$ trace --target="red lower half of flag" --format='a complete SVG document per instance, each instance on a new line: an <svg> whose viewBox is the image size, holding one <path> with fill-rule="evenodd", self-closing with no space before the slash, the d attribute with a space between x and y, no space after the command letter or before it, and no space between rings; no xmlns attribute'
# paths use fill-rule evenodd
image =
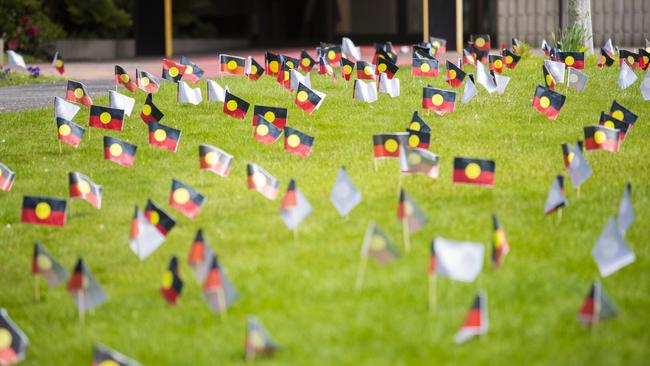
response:
<svg viewBox="0 0 650 366"><path fill-rule="evenodd" d="M592 323L595 319L595 304L594 299L590 297L586 299L581 308L579 314L580 319L584 322L587 323Z"/></svg>
<svg viewBox="0 0 650 366"><path fill-rule="evenodd" d="M422 105L423 109L433 110L436 114L441 115L448 113L453 112L455 108L455 103L451 102L444 101L439 105L433 104L432 99L428 98L423 98Z"/></svg>
<svg viewBox="0 0 650 366"><path fill-rule="evenodd" d="M308 98L306 101L302 102L296 99L296 100L295 104L300 108L305 111L305 112L310 113L314 110L316 106L310 102L309 102Z"/></svg>
<svg viewBox="0 0 650 366"><path fill-rule="evenodd" d="M480 308L472 308L468 314L463 324L462 328L480 328L481 326L481 312Z"/></svg>
<svg viewBox="0 0 650 366"><path fill-rule="evenodd" d="M159 85L152 83L150 83L145 86L142 87L144 91L145 91L148 93L155 93L158 91L159 87Z"/></svg>
<svg viewBox="0 0 650 366"><path fill-rule="evenodd" d="M451 86L455 88L459 88L462 84L462 82L460 79L456 78L452 79L447 80L447 83Z"/></svg>
<svg viewBox="0 0 650 366"><path fill-rule="evenodd" d="M71 292L75 292L74 296L80 296L79 292L83 291L84 287L84 278L83 273L79 272L74 272L71 276L70 280L68 282L67 286L67 290Z"/></svg>
<svg viewBox="0 0 650 366"><path fill-rule="evenodd" d="M123 153L118 156L113 156L110 151L110 148L105 148L104 151L104 156L106 160L112 161L126 167L132 167L134 162L134 157L128 154L124 153Z"/></svg>
<svg viewBox="0 0 650 366"><path fill-rule="evenodd" d="M184 74L183 77L183 79L190 81L193 84L197 83L200 79L201 78L194 74Z"/></svg>
<svg viewBox="0 0 650 366"><path fill-rule="evenodd" d="M178 210L190 218L195 218L199 214L201 207L198 205L191 199L184 203L183 204L179 203L172 199L170 205L174 208Z"/></svg>
<svg viewBox="0 0 650 366"><path fill-rule="evenodd" d="M76 184L70 185L70 198L78 198L83 199L90 203L93 207L98 209L101 207L101 203L100 198L91 192L85 193L81 192Z"/></svg>
<svg viewBox="0 0 650 366"><path fill-rule="evenodd" d="M536 96L535 96L533 101L532 106L540 112L545 115L550 119L556 119L560 112L561 111L557 110L550 105L544 107L540 104L540 100L541 99Z"/></svg>
<svg viewBox="0 0 650 366"><path fill-rule="evenodd" d="M118 131L122 131L123 127L123 120L115 119L111 119L106 123L101 121L99 116L90 116L89 121L89 126L97 128L112 130Z"/></svg>
<svg viewBox="0 0 650 366"><path fill-rule="evenodd" d="M394 151L388 151L384 145L375 145L373 148L374 158L398 158L399 156L399 149L398 149Z"/></svg>
<svg viewBox="0 0 650 366"><path fill-rule="evenodd" d="M236 110L231 111L226 108L224 108L224 113L238 119L244 119L246 114L246 112L239 108L235 109Z"/></svg>
<svg viewBox="0 0 650 366"><path fill-rule="evenodd" d="M481 171L479 175L474 178L468 177L464 169L455 169L453 175L453 183L462 183L482 185L489 186L493 186L494 182L494 173L489 171Z"/></svg>
<svg viewBox="0 0 650 366"><path fill-rule="evenodd" d="M425 72L420 69L422 68L417 67L413 67L412 70L412 75L414 76L427 77L438 77L439 75L439 70L436 68L430 68L429 71Z"/></svg>
<svg viewBox="0 0 650 366"><path fill-rule="evenodd" d="M161 294L166 301L171 304L175 305L179 296L179 294L172 288L167 289L163 288L161 288Z"/></svg>
<svg viewBox="0 0 650 366"><path fill-rule="evenodd" d="M60 73L58 74L63 74L65 71L65 67L63 66L58 67L57 65L56 70Z"/></svg>
<svg viewBox="0 0 650 366"><path fill-rule="evenodd" d="M3 349L0 349L0 364L3 365L12 365L18 362L18 356L14 349L11 348L11 345Z"/></svg>
<svg viewBox="0 0 650 366"><path fill-rule="evenodd" d="M571 65L566 65L572 67L575 69L579 70L583 70L584 68L584 61L582 60L577 60Z"/></svg>
<svg viewBox="0 0 650 366"><path fill-rule="evenodd" d="M53 226L57 226L61 227L65 225L65 220L66 218L65 211L57 211L53 210L45 217L41 217L45 215L38 215L35 209L23 208L21 218L21 222L26 223L41 224Z"/></svg>
<svg viewBox="0 0 650 366"><path fill-rule="evenodd" d="M247 76L249 79L255 81L253 80L258 80L261 76L260 74L254 73L250 73L252 74L248 74Z"/></svg>
<svg viewBox="0 0 650 366"><path fill-rule="evenodd" d="M74 103L78 103L84 105L88 107L92 106L92 99L86 95L82 96L81 98L77 98L72 90L68 90L66 94L66 100Z"/></svg>
<svg viewBox="0 0 650 366"><path fill-rule="evenodd" d="M159 122L152 114L148 115L146 115L143 113L141 113L140 116L142 120L146 123L154 121L155 122Z"/></svg>
<svg viewBox="0 0 650 366"><path fill-rule="evenodd" d="M601 143L596 142L594 138L590 137L585 139L585 144L586 150L604 150L614 152L619 152L619 140L611 140L607 139Z"/></svg>
<svg viewBox="0 0 650 366"><path fill-rule="evenodd" d="M305 157L309 156L311 152L311 148L308 146L301 143L298 146L292 147L287 144L285 144L285 149L289 152L300 156Z"/></svg>
<svg viewBox="0 0 650 366"><path fill-rule="evenodd" d="M266 135L263 136L256 133L255 132L254 137L255 139L260 142L264 144L271 144L275 142L276 140L270 133Z"/></svg>
<svg viewBox="0 0 650 366"><path fill-rule="evenodd" d="M69 134L64 136L64 135L59 134L58 137L59 140L68 144L74 148L77 149L81 141L80 137L72 133Z"/></svg>
<svg viewBox="0 0 650 366"><path fill-rule="evenodd" d="M156 140L154 132L150 132L149 135L149 140L151 145L159 148L167 150L172 152L176 152L178 145L178 141L167 137L162 141L160 141Z"/></svg>
<svg viewBox="0 0 650 366"><path fill-rule="evenodd" d="M222 163L221 162L217 162L213 164L209 164L204 158L200 158L200 169L205 170L209 170L214 172L222 176L226 176L229 174L230 170L230 166Z"/></svg>
<svg viewBox="0 0 650 366"><path fill-rule="evenodd" d="M4 176L0 175L0 190L7 192L12 188L14 180L12 179L6 179Z"/></svg>

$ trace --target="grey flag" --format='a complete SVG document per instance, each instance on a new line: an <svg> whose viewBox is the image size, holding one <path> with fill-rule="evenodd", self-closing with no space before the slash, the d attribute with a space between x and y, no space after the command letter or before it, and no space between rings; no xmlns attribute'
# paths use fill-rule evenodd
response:
<svg viewBox="0 0 650 366"><path fill-rule="evenodd" d="M545 215L547 215L566 205L568 202L566 199L564 188L564 178L562 175L558 175L553 182L545 203L544 210Z"/></svg>
<svg viewBox="0 0 650 366"><path fill-rule="evenodd" d="M373 257L378 263L385 265L394 261L399 255L399 253L388 236L373 222L371 221L365 235L361 250L361 257L369 256Z"/></svg>
<svg viewBox="0 0 650 366"><path fill-rule="evenodd" d="M295 188L295 200L296 198L295 206L288 208L282 208L280 213L283 221L288 229L294 229L311 214L312 210L312 206L306 198L302 193L299 188Z"/></svg>
<svg viewBox="0 0 650 366"><path fill-rule="evenodd" d="M461 101L465 104L469 103L474 97L477 93L477 89L472 75L470 74L469 74L466 80L462 97Z"/></svg>
<svg viewBox="0 0 650 366"><path fill-rule="evenodd" d="M584 73L572 67L568 67L568 75L567 79L568 79L567 85L577 91L582 92L585 88L588 80L588 76Z"/></svg>
<svg viewBox="0 0 650 366"><path fill-rule="evenodd" d="M55 118L59 117L69 121L71 121L80 109L80 107L59 97L55 97L54 100Z"/></svg>
<svg viewBox="0 0 650 366"><path fill-rule="evenodd" d="M349 212L361 202L362 198L361 192L356 187L347 174L344 167L341 167L336 180L335 181L330 194L330 200L341 216L345 216L349 214Z"/></svg>
<svg viewBox="0 0 650 366"><path fill-rule="evenodd" d="M635 261L635 255L628 247L619 230L613 217L609 219L607 225L598 240L592 251L592 255L602 276L606 277L631 263Z"/></svg>
<svg viewBox="0 0 650 366"><path fill-rule="evenodd" d="M547 69L551 74L556 83L564 83L565 64L561 62L558 62L550 60L545 60L544 63Z"/></svg>
<svg viewBox="0 0 650 366"><path fill-rule="evenodd" d="M650 68L642 80L640 87L643 98L643 99L647 101L650 100Z"/></svg>
<svg viewBox="0 0 650 366"><path fill-rule="evenodd" d="M619 206L617 221L618 221L618 227L623 236L627 230L634 220L635 216L631 201L631 183L628 183L625 188L624 193Z"/></svg>
<svg viewBox="0 0 650 366"><path fill-rule="evenodd" d="M577 146L572 146L573 156L570 161L568 169L571 180L574 187L578 187L588 179L592 174L592 170L585 158L582 152L582 149Z"/></svg>
<svg viewBox="0 0 650 366"><path fill-rule="evenodd" d="M621 62L620 68L620 72L618 78L618 84L621 89L625 89L632 85L637 80L637 76L626 62Z"/></svg>
<svg viewBox="0 0 650 366"><path fill-rule="evenodd" d="M481 62L477 60L476 65L476 79L477 83L481 85L490 93L497 91L497 86L494 80L485 67Z"/></svg>

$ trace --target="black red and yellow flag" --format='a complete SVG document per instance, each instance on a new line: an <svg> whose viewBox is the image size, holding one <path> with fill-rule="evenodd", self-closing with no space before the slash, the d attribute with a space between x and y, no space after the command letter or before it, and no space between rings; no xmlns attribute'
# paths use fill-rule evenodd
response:
<svg viewBox="0 0 650 366"><path fill-rule="evenodd" d="M67 201L61 199L36 196L24 196L22 205L21 220L22 223L42 224L43 225L57 226L61 227L65 225L67 208Z"/></svg>
<svg viewBox="0 0 650 366"><path fill-rule="evenodd" d="M430 127L419 115L417 111L414 111L414 112L407 128L411 130L429 133L431 132L431 128Z"/></svg>
<svg viewBox="0 0 650 366"><path fill-rule="evenodd" d="M223 108L224 113L238 119L244 119L246 115L249 108L250 104L244 100L232 94L226 90L225 94L225 98Z"/></svg>
<svg viewBox="0 0 650 366"><path fill-rule="evenodd" d="M558 61L564 63L568 67L572 67L576 69L580 70L584 69L584 63L585 57L584 52L558 52Z"/></svg>
<svg viewBox="0 0 650 366"><path fill-rule="evenodd" d="M344 57L342 57L340 62L341 64L341 74L342 78L348 81L350 80L351 76L353 73L355 65L355 63Z"/></svg>
<svg viewBox="0 0 650 366"><path fill-rule="evenodd" d="M68 80L67 84L66 99L67 101L84 105L90 107L93 103L85 87L82 83L76 81Z"/></svg>
<svg viewBox="0 0 650 366"><path fill-rule="evenodd" d="M306 72L310 72L314 66L316 62L309 54L306 50L302 50L301 53L300 62L300 66L302 70Z"/></svg>
<svg viewBox="0 0 650 366"><path fill-rule="evenodd" d="M325 45L321 43L321 55L331 64L339 63L342 56L341 46L337 45Z"/></svg>
<svg viewBox="0 0 650 366"><path fill-rule="evenodd" d="M276 79L279 84L284 88L288 90L291 90L291 69L292 69L286 62L282 62L281 66Z"/></svg>
<svg viewBox="0 0 650 366"><path fill-rule="evenodd" d="M489 70L495 72L496 72L500 74L503 72L503 59L501 55L496 55L490 54L489 56L488 54Z"/></svg>
<svg viewBox="0 0 650 366"><path fill-rule="evenodd" d="M641 48L638 49L639 59L639 66L643 71L647 70L650 65L650 52L645 49Z"/></svg>
<svg viewBox="0 0 650 366"><path fill-rule="evenodd" d="M619 61L622 65L623 62L627 62L627 63L630 67L634 69L639 68L640 55L631 51L622 49L620 50L619 51Z"/></svg>
<svg viewBox="0 0 650 366"><path fill-rule="evenodd" d="M435 54L436 50L430 46L418 45L417 44L412 46L412 58L417 58L436 59L436 55Z"/></svg>
<svg viewBox="0 0 650 366"><path fill-rule="evenodd" d="M464 79L466 75L466 73L456 65L448 60L447 59L446 66L446 82L451 86L455 88L459 88L461 86Z"/></svg>
<svg viewBox="0 0 650 366"><path fill-rule="evenodd" d="M477 50L482 51L489 51L491 47L491 43L490 36L489 34L471 34L469 43L474 46Z"/></svg>
<svg viewBox="0 0 650 366"><path fill-rule="evenodd" d="M584 127L585 146L587 150L603 150L613 152L618 152L619 148L619 137L620 131L618 130L599 125L597 126L588 126Z"/></svg>
<svg viewBox="0 0 650 366"><path fill-rule="evenodd" d="M116 138L108 136L104 136L103 142L104 146L104 154L105 160L108 160L129 168L132 167L134 162L137 146Z"/></svg>
<svg viewBox="0 0 650 366"><path fill-rule="evenodd" d="M116 86L118 85L122 85L131 92L135 92L138 87L136 83L132 80L124 68L118 65L115 65L115 82Z"/></svg>
<svg viewBox="0 0 650 366"><path fill-rule="evenodd" d="M60 117L56 117L58 140L66 143L76 149L79 145L86 129L70 121L64 119Z"/></svg>
<svg viewBox="0 0 650 366"><path fill-rule="evenodd" d="M177 151L178 146L181 135L181 130L172 128L153 121L148 124L149 136L149 143L153 146L173 152Z"/></svg>
<svg viewBox="0 0 650 366"><path fill-rule="evenodd" d="M282 61L281 56L268 52L265 55L265 71L267 75L277 77L277 75L280 69L281 63Z"/></svg>
<svg viewBox="0 0 650 366"><path fill-rule="evenodd" d="M392 79L399 69L397 65L386 58L379 58L376 65L375 70L376 75L380 75L378 74L382 72L387 74L388 79Z"/></svg>
<svg viewBox="0 0 650 366"><path fill-rule="evenodd" d="M247 77L251 80L258 80L264 73L264 67L261 66L254 58L249 56L248 60L248 64L246 72Z"/></svg>
<svg viewBox="0 0 650 366"><path fill-rule="evenodd" d="M7 192L11 190L15 179L15 173L2 163L0 163L0 188L3 192Z"/></svg>
<svg viewBox="0 0 650 366"><path fill-rule="evenodd" d="M499 220L496 214L492 215L493 226L494 234L493 232L492 249L492 260L493 266L497 268L501 266L505 257L509 253L510 249L509 243L504 229L501 225Z"/></svg>
<svg viewBox="0 0 650 366"><path fill-rule="evenodd" d="M375 54L373 55L372 64L377 64L378 59L387 59L396 64L398 59L397 55L394 51L391 42L387 42L383 44L379 43L375 43Z"/></svg>
<svg viewBox="0 0 650 366"><path fill-rule="evenodd" d="M186 67L186 66L176 62L172 60L163 59L162 64L162 78L170 81L177 82L183 77Z"/></svg>
<svg viewBox="0 0 650 366"><path fill-rule="evenodd" d="M377 134L373 135L373 155L375 159L392 158L399 158L399 154L400 146L408 146L408 138L409 134L405 132L397 132L391 133Z"/></svg>
<svg viewBox="0 0 650 366"><path fill-rule="evenodd" d="M517 55L512 51L509 49L505 49L502 51L503 61L504 65L509 69L514 69L521 58L521 56Z"/></svg>
<svg viewBox="0 0 650 366"><path fill-rule="evenodd" d="M634 124L638 118L638 116L623 106L615 100L614 100L610 108L609 114L618 119L631 124Z"/></svg>
<svg viewBox="0 0 650 366"><path fill-rule="evenodd" d="M220 69L221 73L229 74L234 75L244 75L245 69L245 59L241 57L234 56L228 55L223 55L223 53L220 57Z"/></svg>
<svg viewBox="0 0 650 366"><path fill-rule="evenodd" d="M201 194L191 187L173 178L169 199L169 202L172 207L178 210L186 216L193 219L198 215L206 199L204 195Z"/></svg>
<svg viewBox="0 0 650 366"><path fill-rule="evenodd" d="M285 64L291 69L293 69L298 70L300 66L300 62L297 58L291 57L287 55L281 55L284 64Z"/></svg>
<svg viewBox="0 0 650 366"><path fill-rule="evenodd" d="M186 66L183 74L183 78L189 81L194 84L197 83L204 74L204 70L184 56L181 56L180 60L180 64Z"/></svg>
<svg viewBox="0 0 650 366"><path fill-rule="evenodd" d="M550 119L555 120L559 114L566 100L566 96L553 91L551 89L537 85L536 90L532 104L533 107L545 115Z"/></svg>
<svg viewBox="0 0 650 366"><path fill-rule="evenodd" d="M168 265L167 271L165 272L163 276L160 290L163 297L169 304L175 305L182 292L183 286L183 282L179 275L178 264L178 259L176 256L172 256Z"/></svg>
<svg viewBox="0 0 650 366"><path fill-rule="evenodd" d="M92 105L90 109L89 120L89 126L92 127L118 131L123 131L124 110L107 107Z"/></svg>
<svg viewBox="0 0 650 366"><path fill-rule="evenodd" d="M604 48L600 48L600 54L598 58L598 62L597 66L601 68L606 67L608 67L612 66L615 60L612 57Z"/></svg>
<svg viewBox="0 0 650 366"><path fill-rule="evenodd" d="M253 137L258 141L264 144L271 144L275 142L281 135L283 130L279 128L272 123L268 121L261 115L257 115L257 118L255 122L254 127Z"/></svg>
<svg viewBox="0 0 650 366"><path fill-rule="evenodd" d="M599 121L599 125L607 127L613 129L619 129L619 138L621 142L624 141L626 135L629 129L633 125L618 119L604 112L601 112L600 120Z"/></svg>
<svg viewBox="0 0 650 366"><path fill-rule="evenodd" d="M322 100L322 98L312 90L304 85L305 84L300 83L296 94L295 105L304 111L310 113L317 108Z"/></svg>
<svg viewBox="0 0 650 366"><path fill-rule="evenodd" d="M224 177L228 176L231 168L233 156L213 146L205 144L201 144L199 147L199 163L201 170L208 170Z"/></svg>
<svg viewBox="0 0 650 366"><path fill-rule="evenodd" d="M53 59L52 65L57 71L61 76L65 71L65 67L63 59L58 51L57 51Z"/></svg>
<svg viewBox="0 0 650 366"><path fill-rule="evenodd" d="M259 116L263 116L267 121L275 125L278 129L283 129L287 123L288 112L287 108L276 107L272 107L259 105L254 105L252 125L256 127Z"/></svg>
<svg viewBox="0 0 650 366"><path fill-rule="evenodd" d="M357 61L356 65L357 73L357 78L361 80L376 80L376 77L375 70L374 66L369 63L365 61Z"/></svg>
<svg viewBox="0 0 650 366"><path fill-rule="evenodd" d="M176 224L176 220L161 208L154 202L149 198L144 210L144 215L149 222L156 227L156 228L163 236L167 236Z"/></svg>
<svg viewBox="0 0 650 366"><path fill-rule="evenodd" d="M315 138L293 128L286 126L285 125L284 130L285 139L284 137L284 146L285 150L291 153L298 155L302 157L306 157L310 155L315 139Z"/></svg>
<svg viewBox="0 0 650 366"><path fill-rule="evenodd" d="M154 122L159 122L165 115L155 106L153 102L153 98L151 93L149 93L146 98L144 103L142 109L140 116L144 123Z"/></svg>
<svg viewBox="0 0 650 366"><path fill-rule="evenodd" d="M453 183L463 183L481 185L490 187L494 187L495 173L495 162L491 160L487 160L459 157L455 157L454 162Z"/></svg>
<svg viewBox="0 0 650 366"><path fill-rule="evenodd" d="M79 198L84 200L91 204L94 208L99 209L101 208L102 198L102 193L103 189L101 185L95 184L89 177L77 172L69 172L69 195L71 199Z"/></svg>
<svg viewBox="0 0 650 366"><path fill-rule="evenodd" d="M438 77L439 73L439 67L438 60L434 59L422 58L418 58L414 57L412 60L412 75L416 76L429 77Z"/></svg>
<svg viewBox="0 0 650 366"><path fill-rule="evenodd" d="M547 68L546 65L542 65L543 74L545 85L548 89L553 90L555 90L556 83L555 80L552 75Z"/></svg>
<svg viewBox="0 0 650 366"><path fill-rule="evenodd" d="M455 109L456 92L448 91L428 86L423 88L422 108L424 109L433 110L437 114L441 116L447 113L452 113Z"/></svg>
<svg viewBox="0 0 650 366"><path fill-rule="evenodd" d="M430 137L431 137L430 133L416 130L407 129L406 132L409 134L408 139L408 146L412 148L417 148L428 149L430 145Z"/></svg>
<svg viewBox="0 0 650 366"><path fill-rule="evenodd" d="M155 93L159 90L160 84L158 80L151 74L145 71L136 69L136 81L139 88L144 91L148 93Z"/></svg>

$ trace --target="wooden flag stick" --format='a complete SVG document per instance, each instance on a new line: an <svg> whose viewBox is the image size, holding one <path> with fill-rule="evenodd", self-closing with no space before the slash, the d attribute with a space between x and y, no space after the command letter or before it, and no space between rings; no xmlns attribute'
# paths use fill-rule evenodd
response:
<svg viewBox="0 0 650 366"><path fill-rule="evenodd" d="M410 252L411 248L410 239L410 234L408 224L408 220L406 216L402 219L403 229L403 237L405 249L406 253Z"/></svg>
<svg viewBox="0 0 650 366"><path fill-rule="evenodd" d="M226 319L227 317L227 307L224 288L222 286L217 289L217 294L220 311L220 314L222 319Z"/></svg>
<svg viewBox="0 0 650 366"><path fill-rule="evenodd" d="M435 313L437 305L437 276L436 274L433 274L429 275L429 309L431 313Z"/></svg>
<svg viewBox="0 0 650 366"><path fill-rule="evenodd" d="M361 288L363 284L367 262L368 258L367 255L362 255L361 258L356 281L356 288L357 290L361 289Z"/></svg>
<svg viewBox="0 0 650 366"><path fill-rule="evenodd" d="M40 276L37 274L36 273L34 280L34 288L35 302L40 302Z"/></svg>

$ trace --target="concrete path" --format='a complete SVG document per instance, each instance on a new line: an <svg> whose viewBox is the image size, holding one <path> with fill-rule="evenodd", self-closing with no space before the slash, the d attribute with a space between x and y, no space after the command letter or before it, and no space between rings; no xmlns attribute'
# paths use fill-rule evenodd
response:
<svg viewBox="0 0 650 366"><path fill-rule="evenodd" d="M17 111L34 108L40 108L53 105L54 96L58 96L64 98L66 91L66 82L61 82L52 84L34 84L15 86L0 88L0 112L8 112ZM110 89L114 87L114 82L111 78L110 80L81 80L89 90L87 91L92 95L97 95L105 93Z"/></svg>

